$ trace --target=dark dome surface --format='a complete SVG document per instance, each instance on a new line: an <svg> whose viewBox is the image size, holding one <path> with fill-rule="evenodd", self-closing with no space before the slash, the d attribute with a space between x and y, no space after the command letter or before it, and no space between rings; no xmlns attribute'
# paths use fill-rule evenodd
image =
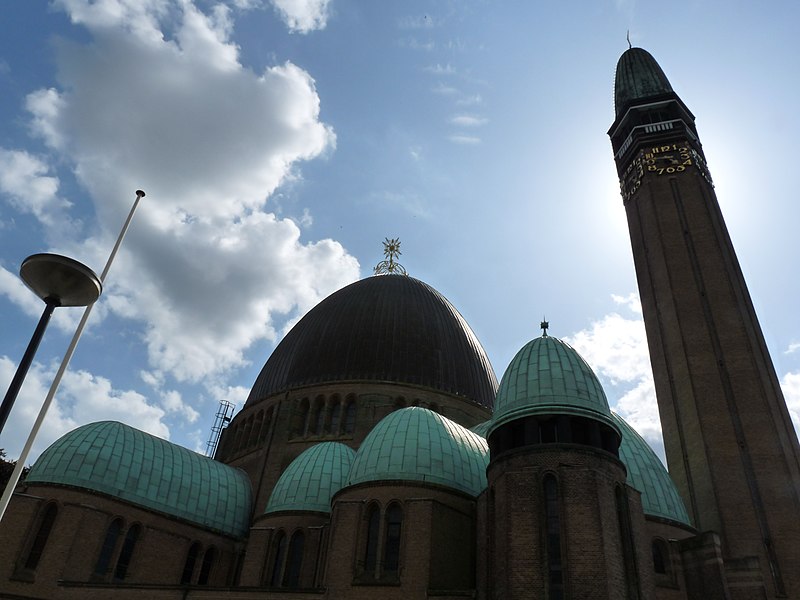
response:
<svg viewBox="0 0 800 600"><path fill-rule="evenodd" d="M496 377L484 350L467 323L445 297L422 281L403 275L381 275L360 280L332 294L307 313L289 332L266 362L249 395L247 404L251 404L273 394L304 385L345 381L382 381L412 384L462 396L487 408L492 407L497 387Z"/></svg>
<svg viewBox="0 0 800 600"><path fill-rule="evenodd" d="M674 91L663 71L651 54L640 48L631 48L622 54L617 65L615 77L615 110L617 117L631 101L662 95Z"/></svg>

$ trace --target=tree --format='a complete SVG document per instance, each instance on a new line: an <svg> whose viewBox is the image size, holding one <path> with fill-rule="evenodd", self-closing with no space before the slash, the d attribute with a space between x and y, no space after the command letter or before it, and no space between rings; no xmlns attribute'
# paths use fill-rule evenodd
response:
<svg viewBox="0 0 800 600"><path fill-rule="evenodd" d="M6 457L6 453L4 449L0 448L0 491L4 489L10 479L16 465L16 461L8 460ZM20 481L24 480L31 467L25 467L22 471L20 478Z"/></svg>

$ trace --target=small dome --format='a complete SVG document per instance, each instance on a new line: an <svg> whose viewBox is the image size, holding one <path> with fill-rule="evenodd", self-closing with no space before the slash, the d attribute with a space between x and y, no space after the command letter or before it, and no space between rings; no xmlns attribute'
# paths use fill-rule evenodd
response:
<svg viewBox="0 0 800 600"><path fill-rule="evenodd" d="M24 482L67 485L104 493L140 506L180 518L237 537L244 537L249 529L252 498L250 481L243 472L121 423L106 421L85 425L68 433L52 444L32 466Z"/></svg>
<svg viewBox="0 0 800 600"><path fill-rule="evenodd" d="M617 117L632 101L661 95L673 91L668 79L661 68L652 56L642 48L631 48L622 54L617 65L615 79L615 110Z"/></svg>
<svg viewBox="0 0 800 600"><path fill-rule="evenodd" d="M336 442L321 442L302 452L287 468L280 477L273 490L264 513L292 510L311 511L329 513L331 509L331 498L345 483L356 453L346 445Z"/></svg>
<svg viewBox="0 0 800 600"><path fill-rule="evenodd" d="M491 419L480 423L470 428L470 432L471 431L477 434L485 439L487 436L488 430L492 423Z"/></svg>
<svg viewBox="0 0 800 600"><path fill-rule="evenodd" d="M563 414L591 418L602 422L617 430L616 422L612 418L606 397L601 385L589 366L572 347L554 337L542 336L526 344L514 357L502 378L496 399L489 434L503 424L520 417Z"/></svg>
<svg viewBox="0 0 800 600"><path fill-rule="evenodd" d="M496 377L484 350L468 324L447 299L422 281L403 275L383 275L365 278L332 294L305 315L287 334L266 362L253 387L247 401L250 405L276 393L300 386L341 381L380 381L414 385L460 396L490 409L497 387Z"/></svg>
<svg viewBox="0 0 800 600"><path fill-rule="evenodd" d="M433 483L449 487L466 493L474 497L486 488L486 468L488 464L488 447L486 441L480 436L435 412L418 407L409 407L392 413L380 421L364 440L357 453L348 478L348 485L373 481L396 480L407 480Z"/></svg>
<svg viewBox="0 0 800 600"><path fill-rule="evenodd" d="M622 432L622 440L619 450L619 455L627 470L627 483L640 492L644 514L667 519L690 525L690 520L684 504L666 469L654 452L641 436L625 421L618 414L611 413Z"/></svg>

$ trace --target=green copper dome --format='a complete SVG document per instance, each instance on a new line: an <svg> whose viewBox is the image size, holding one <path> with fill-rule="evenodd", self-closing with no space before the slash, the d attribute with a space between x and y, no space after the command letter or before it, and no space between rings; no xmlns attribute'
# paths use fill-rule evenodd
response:
<svg viewBox="0 0 800 600"><path fill-rule="evenodd" d="M471 431L475 433L484 438L488 437L487 436L488 430L492 423L491 419L480 423L470 428L470 432Z"/></svg>
<svg viewBox="0 0 800 600"><path fill-rule="evenodd" d="M348 485L373 481L392 480L407 480L433 483L445 486L476 496L487 486L485 470L488 464L488 445L482 437L436 413L420 407L410 407L393 412L378 423L365 439L356 454L348 480Z"/></svg>
<svg viewBox="0 0 800 600"><path fill-rule="evenodd" d="M617 430L616 422L612 418L605 394L597 378L589 366L572 347L554 337L542 336L526 344L512 360L501 381L495 402L491 425L487 435L502 425L517 418L530 416L563 414L591 418L602 422Z"/></svg>
<svg viewBox="0 0 800 600"><path fill-rule="evenodd" d="M662 95L673 91L668 79L661 68L652 56L642 48L629 48L619 59L616 70L615 83L615 112L618 117L631 101Z"/></svg>
<svg viewBox="0 0 800 600"><path fill-rule="evenodd" d="M345 444L334 442L323 442L310 447L298 456L285 470L274 487L265 511L267 513L289 510L313 511L329 513L331 509L331 498L345 483L356 453Z"/></svg>
<svg viewBox="0 0 800 600"><path fill-rule="evenodd" d="M243 472L121 423L105 421L85 425L68 433L55 442L39 457L26 478L26 483L46 483L72 486L101 492L143 507L164 513L237 537L244 537L250 528L251 488L249 480Z"/></svg>
<svg viewBox="0 0 800 600"><path fill-rule="evenodd" d="M620 458L627 468L627 483L640 492L644 514L667 519L690 525L690 520L682 500L667 471L654 452L635 430L617 414L611 413L622 432L622 441L619 450Z"/></svg>

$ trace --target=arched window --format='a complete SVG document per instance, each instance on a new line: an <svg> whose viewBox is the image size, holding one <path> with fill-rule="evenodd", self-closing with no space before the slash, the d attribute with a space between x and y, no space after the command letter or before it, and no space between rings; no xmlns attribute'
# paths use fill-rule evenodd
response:
<svg viewBox="0 0 800 600"><path fill-rule="evenodd" d="M296 589L299 585L304 547L304 535L301 531L297 531L292 536L289 546L287 559L287 563L283 579L283 586Z"/></svg>
<svg viewBox="0 0 800 600"><path fill-rule="evenodd" d="M366 545L364 559L364 569L366 574L370 575L374 575L376 570L380 523L380 508L374 503L369 509L367 517Z"/></svg>
<svg viewBox="0 0 800 600"><path fill-rule="evenodd" d="M286 547L286 536L281 530L277 535L273 546L274 550L273 566L270 584L273 587L277 587L281 584L283 567Z"/></svg>
<svg viewBox="0 0 800 600"><path fill-rule="evenodd" d="M236 450L237 453L245 450L248 446L250 436L250 432L252 428L253 417L252 415L245 421L241 438Z"/></svg>
<svg viewBox="0 0 800 600"><path fill-rule="evenodd" d="M124 540L119 556L114 573L114 579L120 581L124 580L127 576L128 570L141 529L139 525L134 525L129 528Z"/></svg>
<svg viewBox="0 0 800 600"><path fill-rule="evenodd" d="M108 572L114 550L123 525L122 519L117 518L112 521L108 528L95 566L94 573L95 577L105 578Z"/></svg>
<svg viewBox="0 0 800 600"><path fill-rule="evenodd" d="M652 552L654 572L658 574L666 575L668 572L668 556L669 558L668 550L664 541L660 539L655 539L652 543Z"/></svg>
<svg viewBox="0 0 800 600"><path fill-rule="evenodd" d="M356 414L356 406L355 399L351 397L348 397L345 407L343 428L345 434L352 434L355 428Z"/></svg>
<svg viewBox="0 0 800 600"><path fill-rule="evenodd" d="M238 424L234 427L233 438L232 442L229 447L230 448L226 448L226 454L235 454L239 449L241 444L242 432L242 428L240 424Z"/></svg>
<svg viewBox="0 0 800 600"><path fill-rule="evenodd" d="M266 413L266 417L262 425L261 430L259 437L259 442L264 442L268 436L272 421L274 407L270 407Z"/></svg>
<svg viewBox="0 0 800 600"><path fill-rule="evenodd" d="M199 542L194 542L189 548L180 582L182 584L191 584L196 562L200 551L201 546Z"/></svg>
<svg viewBox="0 0 800 600"><path fill-rule="evenodd" d="M248 447L255 447L258 443L260 431L262 426L264 414L263 409L256 414L253 426L251 430L249 439L248 443Z"/></svg>
<svg viewBox="0 0 800 600"><path fill-rule="evenodd" d="M24 569L34 570L37 568L51 531L57 514L57 508L56 504L51 502L46 507L42 515L36 535L32 543L24 564Z"/></svg>
<svg viewBox="0 0 800 600"><path fill-rule="evenodd" d="M207 585L216 556L216 549L213 547L209 547L206 551L201 566L200 573L198 577L198 585Z"/></svg>
<svg viewBox="0 0 800 600"><path fill-rule="evenodd" d="M546 546L548 599L553 600L562 600L564 591L561 540L561 534L560 511L557 482L554 476L546 475L543 482L545 517L545 526Z"/></svg>
<svg viewBox="0 0 800 600"><path fill-rule="evenodd" d="M304 398L296 402L295 408L292 416L290 436L293 438L303 436L307 434L310 407L308 398Z"/></svg>
<svg viewBox="0 0 800 600"><path fill-rule="evenodd" d="M383 567L384 573L397 573L399 568L400 546L402 523L402 510L399 505L393 504L388 509L386 515L386 534L383 552Z"/></svg>
<svg viewBox="0 0 800 600"><path fill-rule="evenodd" d="M323 432L323 426L325 419L325 404L324 397L320 396L315 400L314 424L313 435L321 435Z"/></svg>
<svg viewBox="0 0 800 600"><path fill-rule="evenodd" d="M334 436L339 435L340 422L341 416L341 399L337 396L332 397L332 403L330 413L329 427L328 432Z"/></svg>

